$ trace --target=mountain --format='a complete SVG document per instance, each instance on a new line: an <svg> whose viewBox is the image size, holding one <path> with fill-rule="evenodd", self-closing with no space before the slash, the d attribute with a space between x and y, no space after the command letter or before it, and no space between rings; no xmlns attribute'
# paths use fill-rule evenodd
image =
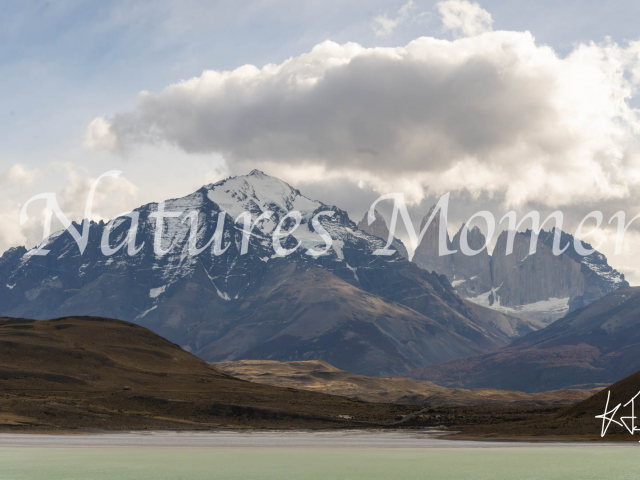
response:
<svg viewBox="0 0 640 480"><path fill-rule="evenodd" d="M640 342L640 287L623 287L584 307L574 311L543 329L527 334L506 347L493 352L457 359L410 372L405 375L411 378L432 381L443 386L463 388L485 388L510 389L531 392L568 388L588 388L608 385L640 370L640 356L636 353Z"/></svg>
<svg viewBox="0 0 640 480"><path fill-rule="evenodd" d="M437 227L439 223L439 211L434 219L436 227L430 226L426 233L433 242L421 242L421 247L415 253L412 261L425 270L429 270L429 266L444 259L453 258L461 272L466 272L468 277L472 277L471 272L481 271L486 262L486 273L473 276L473 279L460 286L461 280L454 280L452 286L463 297L469 296L470 291L474 296L477 291L490 284L491 272L490 259L486 250L480 254L473 257L467 257L458 251L451 257L440 257L436 251L429 253L427 246L437 243ZM544 323L538 320L523 317L515 310L491 308L476 302L464 300L467 309L474 313L475 323L491 327L497 330L510 341L526 334L544 327ZM368 225L368 212L357 226L362 230L386 241L389 236L389 231L384 217L375 211L375 221ZM473 227L469 232L467 240L470 248L479 249L484 245L485 237L477 227ZM406 258L406 249L399 239L394 238L392 246ZM460 231L449 244L449 247L459 250ZM422 229L431 212L423 220L421 227Z"/></svg>
<svg viewBox="0 0 640 480"><path fill-rule="evenodd" d="M359 427L392 423L399 416L409 414L408 407L368 404L325 394L254 384L233 378L145 328L118 320L87 317L70 317L46 321L0 318L0 387L3 393L0 399L0 430L58 430L205 429L221 427L304 428Z"/></svg>
<svg viewBox="0 0 640 480"><path fill-rule="evenodd" d="M483 306L512 315L550 323L577 309L585 306L620 287L630 286L623 276L609 265L605 256L596 251L587 256L580 255L574 248L574 236L560 231L562 249L569 244L565 252L557 256L553 254L552 248L556 229L549 232L541 231L536 241L536 254L529 254L532 231L513 232L513 253L506 255L509 231L501 232L491 256L484 250L475 256L467 256L459 250L464 224L451 241L447 235L448 248L458 253L440 257L438 253L438 236L440 217L438 212L422 240L412 261L422 268L447 276L459 295ZM487 240L477 226L468 230L467 239L469 247L474 250L480 250ZM585 249L592 249L591 245L583 243ZM423 226L430 216L431 212L423 220Z"/></svg>
<svg viewBox="0 0 640 480"><path fill-rule="evenodd" d="M245 360L236 362L224 362L213 365L237 378L253 382L282 387L295 388L343 396L363 401L413 405L446 406L523 406L571 404L587 398L593 394L593 390L564 390L531 394L521 392L486 389L470 390L445 388L430 382L397 377L367 377L338 369L323 361L308 361L282 362L263 360Z"/></svg>
<svg viewBox="0 0 640 480"><path fill-rule="evenodd" d="M483 306L468 300L463 300L469 309L473 312L480 323L491 326L500 332L508 338L510 342L527 334L544 328L545 324L541 321L512 315L500 311Z"/></svg>
<svg viewBox="0 0 640 480"><path fill-rule="evenodd" d="M358 229L363 231L371 235L382 239L386 241L389 237L390 232L389 231L386 222L380 213L376 210L374 211L375 217L374 221L370 225L368 221L368 212L366 212L362 220L357 225ZM394 237L391 246L394 249L404 258L408 258L408 253L403 243L400 239Z"/></svg>
<svg viewBox="0 0 640 480"><path fill-rule="evenodd" d="M45 242L49 255L36 256L22 247L7 251L0 260L0 315L41 319L73 315L94 315L131 321L146 327L208 361L248 359L301 360L322 359L342 368L367 375L388 375L463 356L467 356L507 345L518 330L508 321L487 317L457 295L446 277L427 272L396 253L390 257L376 256L371 252L384 247L385 241L358 229L343 210L308 198L286 183L254 169L249 175L234 177L204 187L186 197L145 205L133 211L138 217L135 237L129 229L135 222L129 217L119 217L112 225L92 222L83 256L68 230L55 233ZM301 212L300 226L280 241L282 248L299 248L287 256L275 254L272 234L281 220L289 230L296 224L291 211ZM243 248L242 222L235 222L247 210L255 220L269 210L273 215L258 222ZM319 224L333 239L333 247L321 256L307 255L307 249L323 250L325 242L311 221L319 212L333 213L318 217ZM123 242L134 239L138 254L129 255L127 246L110 256L102 255L102 240L110 228L109 247L114 249ZM156 214L162 205L165 212L185 212L181 217L165 218L160 235L156 237ZM190 255L190 248L204 248L200 255ZM154 242L169 253L156 252ZM187 212L198 212L189 218Z"/></svg>
<svg viewBox="0 0 640 480"><path fill-rule="evenodd" d="M412 262L421 268L428 271L433 271L439 274L444 275L451 281L455 281L453 258L449 255L440 256L439 251L439 234L441 219L440 211L438 211L427 229L412 258ZM424 218L421 223L419 231L422 232L426 223L433 213L435 206L433 206ZM451 242L447 233L446 240L448 249L451 250Z"/></svg>
<svg viewBox="0 0 640 480"><path fill-rule="evenodd" d="M462 296L466 298L477 296L479 293L489 291L493 286L493 281L491 257L486 249L473 256L467 256L462 251L460 245L464 224L454 237L451 243L451 249L455 251L451 256L453 271L452 282L457 292ZM482 249L486 240L480 229L476 225L467 231L467 243L471 249L476 250ZM514 314L517 312L508 312Z"/></svg>

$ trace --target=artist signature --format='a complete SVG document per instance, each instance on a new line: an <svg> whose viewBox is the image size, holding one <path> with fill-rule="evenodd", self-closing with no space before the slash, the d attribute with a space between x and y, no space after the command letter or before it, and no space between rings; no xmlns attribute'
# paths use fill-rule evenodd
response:
<svg viewBox="0 0 640 480"><path fill-rule="evenodd" d="M608 393L607 401L604 414L595 416L598 419L602 419L602 424L601 437L605 436L610 425L614 423L619 426L626 428L627 431L633 435L636 432L640 432L640 427L636 427L635 405L635 401L638 396L640 396L640 391L624 405L620 403L610 410L609 411L610 391ZM620 417L618 421L614 419L616 414L621 407L626 407L630 405L631 407L631 415Z"/></svg>

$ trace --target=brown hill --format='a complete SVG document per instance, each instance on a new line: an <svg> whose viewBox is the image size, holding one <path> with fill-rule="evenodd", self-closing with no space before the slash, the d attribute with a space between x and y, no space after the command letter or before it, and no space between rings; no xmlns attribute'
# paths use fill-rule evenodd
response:
<svg viewBox="0 0 640 480"><path fill-rule="evenodd" d="M441 387L431 382L395 377L368 377L338 369L323 361L301 361L283 362L259 360L246 360L235 362L222 362L213 365L238 378L253 382L283 387L297 388L347 397L370 402L380 402L413 405L444 406L532 406L573 404L592 395L595 390L562 390L532 394L514 391L487 389L467 390Z"/></svg>
<svg viewBox="0 0 640 480"><path fill-rule="evenodd" d="M438 409L430 416L417 415L412 426L433 426L433 416L440 415L439 424L446 423L460 432L460 436L498 439L502 438L521 439L562 439L604 441L638 441L638 430L633 436L621 423L621 417L627 417L624 421L630 429L632 425L631 417L634 413L631 404L624 406L640 392L640 371L619 381L577 404L557 410L550 408L524 411L516 409L500 412L495 409L487 412L466 410L451 408ZM606 434L602 437L603 420L595 417L605 414L605 409L608 413L606 417L614 420L606 430ZM639 397L635 399L635 411L637 415ZM441 421L448 416L448 422ZM636 418L635 423L637 429L638 423Z"/></svg>
<svg viewBox="0 0 640 480"><path fill-rule="evenodd" d="M231 377L143 327L122 321L90 317L68 317L55 320L31 320L0 318L0 428L7 429L161 429L195 429L225 426L244 427L347 427L388 424L412 411L411 407L365 403L319 393L254 384Z"/></svg>
<svg viewBox="0 0 640 480"><path fill-rule="evenodd" d="M556 423L576 430L597 433L601 433L602 424L603 420L595 417L604 414L609 394L608 411L614 409L618 404L622 404L615 414L610 415L615 421L620 422L620 418L633 415L631 404L623 406L640 393L640 371L627 377L572 407L558 417ZM606 432L606 437L618 439L620 435L630 436L629 432L623 427L612 423ZM635 412L640 404L640 397L635 400ZM631 420L627 419L626 423L630 426ZM640 423L637 419L634 424L639 425Z"/></svg>

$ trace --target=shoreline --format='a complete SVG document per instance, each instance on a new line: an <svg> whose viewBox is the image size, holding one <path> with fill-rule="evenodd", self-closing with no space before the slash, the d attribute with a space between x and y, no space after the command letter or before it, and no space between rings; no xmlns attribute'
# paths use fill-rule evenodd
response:
<svg viewBox="0 0 640 480"><path fill-rule="evenodd" d="M360 430L356 429L339 431L329 430L316 431L304 430L280 431L273 430L265 431L253 430L186 431L140 431L118 432L82 432L53 434L41 433L0 433L0 448L127 448L131 447L152 448L290 448L302 449L326 448L449 448L454 449L475 448L532 448L555 447L600 447L631 446L630 442L603 441L599 442L580 440L542 438L538 440L528 439L484 439L468 437L462 438L452 438L451 432L434 429L394 431L382 430Z"/></svg>

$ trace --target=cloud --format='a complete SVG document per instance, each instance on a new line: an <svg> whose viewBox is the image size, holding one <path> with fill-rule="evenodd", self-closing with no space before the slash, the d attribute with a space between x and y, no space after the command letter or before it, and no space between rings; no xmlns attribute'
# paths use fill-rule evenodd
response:
<svg viewBox="0 0 640 480"><path fill-rule="evenodd" d="M309 52L262 68L247 64L232 71L207 70L200 76L169 86L159 93L141 92L136 107L93 122L89 128L93 146L123 151L147 144L170 144L190 153L221 153L231 168L270 165L270 171L309 176L310 182L324 182L340 177L383 193L404 190L410 202L418 203L426 196L454 190L495 197L506 205L520 206L532 203L553 207L608 201L632 203L640 192L639 111L631 104L640 83L640 42L619 45L611 42L580 44L562 58L552 48L538 44L529 32L487 31L481 35L450 40L423 37L397 48L366 48L354 43L339 44L327 41L316 46ZM464 21L465 32L470 33L470 22Z"/></svg>
<svg viewBox="0 0 640 480"><path fill-rule="evenodd" d="M230 176L230 173L226 166L219 166L205 173L204 178L204 184L211 184L216 183ZM200 187L199 182L196 185L196 189Z"/></svg>
<svg viewBox="0 0 640 480"><path fill-rule="evenodd" d="M20 187L33 185L41 176L41 172L37 169L32 169L21 163L17 163L6 170L0 172L0 186L7 187Z"/></svg>
<svg viewBox="0 0 640 480"><path fill-rule="evenodd" d="M376 17L372 23L372 27L377 37L386 38L390 36L397 27L408 19L411 12L415 7L413 0L410 0L399 9L395 18L388 18L387 13Z"/></svg>
<svg viewBox="0 0 640 480"><path fill-rule="evenodd" d="M442 17L443 29L446 31L451 31L456 38L471 36L475 36L492 30L493 19L490 13L480 7L478 3L474 3L464 0L448 0L439 2L436 6Z"/></svg>
<svg viewBox="0 0 640 480"><path fill-rule="evenodd" d="M21 202L8 198L0 199L0 223L3 227L0 232L0 252L20 244L29 248L38 245L42 240L45 215L45 201L35 202L28 208L28 220L24 225L20 226L20 212L24 204L31 196L43 192L32 189L23 193ZM54 179L56 184L64 177L64 186L56 190L57 200L62 210L69 220L81 223L84 216L87 197L95 179L86 169L69 163L55 164L47 170L47 178ZM101 180L95 192L91 221L108 220L137 206L138 187L122 176L117 178L108 177ZM63 229L62 225L54 216L52 225L53 231Z"/></svg>
<svg viewBox="0 0 640 480"><path fill-rule="evenodd" d="M16 191L22 192L35 184L42 176L42 172L38 169L29 167L21 163L17 163L0 173L0 224L2 227L0 230L0 253L11 247L25 244L27 237L20 225L19 220L19 216L21 204L13 198Z"/></svg>
<svg viewBox="0 0 640 480"><path fill-rule="evenodd" d="M17 202L6 199L0 201L0 224L2 227L0 230L0 251L4 252L11 247L23 245L27 242L27 237L20 226L19 217L21 205Z"/></svg>
<svg viewBox="0 0 640 480"><path fill-rule="evenodd" d="M626 267L617 269L625 275L625 279L633 286L637 286L640 285L640 268Z"/></svg>
<svg viewBox="0 0 640 480"><path fill-rule="evenodd" d="M102 117L97 117L91 122L87 128L83 145L85 148L95 150L104 150L113 152L117 150L117 138L110 130L110 124Z"/></svg>
<svg viewBox="0 0 640 480"><path fill-rule="evenodd" d="M138 193L138 187L122 175L118 177L106 177L101 180L95 191L91 220L96 221L102 220L106 221L124 212L129 211L138 206L136 202ZM67 184L58 194L58 200L63 210L68 218L79 222L84 218L86 201L92 186L96 180L88 171L71 163L58 164L58 168L66 174Z"/></svg>

